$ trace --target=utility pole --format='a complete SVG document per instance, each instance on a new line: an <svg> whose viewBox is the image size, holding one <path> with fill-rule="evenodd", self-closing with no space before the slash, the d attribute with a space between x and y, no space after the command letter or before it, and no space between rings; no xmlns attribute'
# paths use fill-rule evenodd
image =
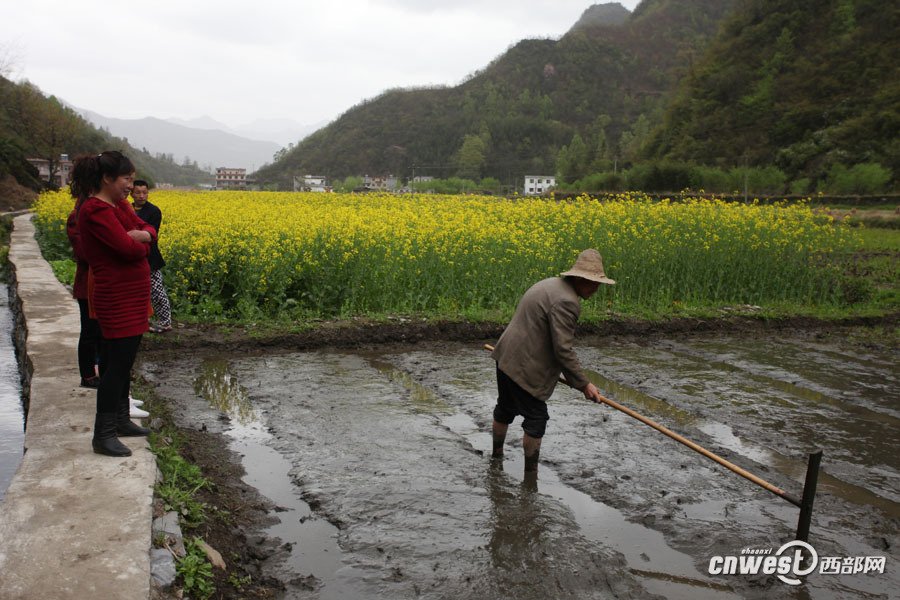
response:
<svg viewBox="0 0 900 600"><path fill-rule="evenodd" d="M748 201L748 186L749 174L748 159L746 155L744 157L744 199L745 205Z"/></svg>

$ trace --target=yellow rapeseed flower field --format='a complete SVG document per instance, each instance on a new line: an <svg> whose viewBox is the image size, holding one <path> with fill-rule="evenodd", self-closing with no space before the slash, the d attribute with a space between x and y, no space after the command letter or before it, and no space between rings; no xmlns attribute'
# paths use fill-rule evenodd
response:
<svg viewBox="0 0 900 600"><path fill-rule="evenodd" d="M597 316L610 309L620 312L663 310L674 305L711 307L732 304L826 304L839 302L839 273L832 260L852 246L852 232L805 204L728 203L720 200L654 201L638 193L564 200L464 196L247 192L197 192L154 190L150 198L165 215L159 242L168 264L163 273L177 310L202 316L272 314L287 310L322 316L385 313L471 314L490 309L510 311L529 284L567 269L581 250L592 246L602 253L608 273L619 284L600 288L599 301L586 304L586 316ZM59 241L72 201L66 192L44 193L35 204L36 220L44 238Z"/></svg>

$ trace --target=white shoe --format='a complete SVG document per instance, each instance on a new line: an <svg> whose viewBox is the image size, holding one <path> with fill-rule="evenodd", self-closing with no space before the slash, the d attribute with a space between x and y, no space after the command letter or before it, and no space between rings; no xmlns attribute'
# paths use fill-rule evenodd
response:
<svg viewBox="0 0 900 600"><path fill-rule="evenodd" d="M149 416L149 412L143 410L131 404L129 414L131 418L145 418Z"/></svg>
<svg viewBox="0 0 900 600"><path fill-rule="evenodd" d="M136 399L129 395L129 401L132 406L141 407L144 403L144 401Z"/></svg>

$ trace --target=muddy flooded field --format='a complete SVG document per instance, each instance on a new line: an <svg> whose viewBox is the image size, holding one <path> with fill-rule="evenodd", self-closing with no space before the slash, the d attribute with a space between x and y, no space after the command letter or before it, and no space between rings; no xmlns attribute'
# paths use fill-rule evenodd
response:
<svg viewBox="0 0 900 600"><path fill-rule="evenodd" d="M176 360L146 357L141 372L175 410L178 425L226 436L247 472L245 480L274 502L276 523L261 534L281 544L264 567L286 585L285 598L684 598L891 598L900 588L896 551L900 526L900 397L896 355L881 346L847 341L842 333L769 333L757 335L733 334L674 335L663 338L608 337L579 339L578 351L594 382L607 396L655 420L794 495L800 497L809 452L822 448L824 455L809 540L827 571L814 570L800 585L788 585L773 574L710 575L712 558L738 556L747 549L776 551L795 536L798 508L616 410L586 402L579 394L560 385L549 403L551 417L536 478L524 476L518 419L510 429L504 461L491 460L489 431L496 392L494 365L479 343L425 343L364 349L229 355L186 355ZM885 557L882 574L875 563L855 557ZM867 573L853 573L854 565L876 565Z"/></svg>

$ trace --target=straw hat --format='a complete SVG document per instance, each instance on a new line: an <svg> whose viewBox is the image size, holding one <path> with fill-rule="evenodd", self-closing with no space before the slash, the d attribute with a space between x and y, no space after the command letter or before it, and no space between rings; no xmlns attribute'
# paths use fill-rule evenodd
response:
<svg viewBox="0 0 900 600"><path fill-rule="evenodd" d="M573 276L604 284L615 284L615 281L606 277L600 253L594 249L587 249L580 253L575 263L571 269L565 272L561 273L562 277L569 276Z"/></svg>

